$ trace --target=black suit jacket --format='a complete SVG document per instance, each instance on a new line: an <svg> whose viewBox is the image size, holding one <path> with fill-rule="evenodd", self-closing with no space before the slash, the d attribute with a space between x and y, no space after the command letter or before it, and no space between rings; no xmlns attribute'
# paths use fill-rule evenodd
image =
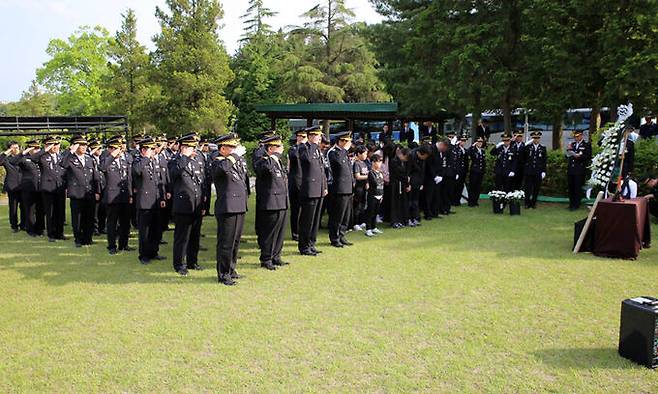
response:
<svg viewBox="0 0 658 394"><path fill-rule="evenodd" d="M132 181L132 168L133 156L123 153L116 158L108 154L103 157L100 166L100 170L104 177L106 182L106 186L103 192L102 201L105 204L111 204L128 203L133 192Z"/></svg>
<svg viewBox="0 0 658 394"><path fill-rule="evenodd" d="M286 172L282 164L278 155L273 156L265 155L260 158L255 164L255 171L257 176L256 187L256 199L257 209L262 210L284 210L288 208L288 184Z"/></svg>
<svg viewBox="0 0 658 394"><path fill-rule="evenodd" d="M539 145L535 148L534 144L529 144L524 149L524 174L537 176L546 171L547 163L547 151L545 146Z"/></svg>
<svg viewBox="0 0 658 394"><path fill-rule="evenodd" d="M508 176L510 172L516 171L517 167L516 160L516 156L510 145L506 152L505 149L505 145L500 145L502 146L492 148L491 154L496 157L495 161L494 174L501 176Z"/></svg>
<svg viewBox="0 0 658 394"><path fill-rule="evenodd" d="M288 178L288 186L289 190L293 190L297 191L300 189L302 181L302 172L298 155L298 145L294 145L289 148L288 153L288 165L289 169Z"/></svg>
<svg viewBox="0 0 658 394"><path fill-rule="evenodd" d="M486 151L482 148L478 150L478 147L472 146L468 148L467 153L469 157L470 165L470 173L484 174L486 170Z"/></svg>
<svg viewBox="0 0 658 394"><path fill-rule="evenodd" d="M21 172L18 164L21 159L21 155L7 156L2 152L0 155L0 165L5 167L6 173L3 188L3 192L17 192L21 190Z"/></svg>
<svg viewBox="0 0 658 394"><path fill-rule="evenodd" d="M63 153L60 165L65 169L65 173L68 197L74 199L95 199L95 194L100 194L100 184L98 174L93 159L90 155L86 155L83 164L77 156L69 151Z"/></svg>
<svg viewBox="0 0 658 394"><path fill-rule="evenodd" d="M40 190L51 193L64 190L64 182L65 172L60 164L62 157L61 153L56 154L55 158L49 153L42 150L35 155L40 168L41 174Z"/></svg>
<svg viewBox="0 0 658 394"><path fill-rule="evenodd" d="M247 211L247 200L248 196L247 189L247 170L246 163L243 158L233 153L228 159L220 155L214 161L212 165L212 175L217 193L217 198L215 202L215 214L239 213L243 213Z"/></svg>
<svg viewBox="0 0 658 394"><path fill-rule="evenodd" d="M34 154L20 155L21 157L18 161L18 165L21 171L21 190L26 191L35 192L40 191L41 171L38 162L38 156L39 152Z"/></svg>
<svg viewBox="0 0 658 394"><path fill-rule="evenodd" d="M146 210L159 208L159 204L163 199L164 190L161 189L162 185L159 180L159 174L155 162L156 159L149 159L145 157L139 156L133 161L132 170L133 183L135 190L134 198L137 209L142 209Z"/></svg>
<svg viewBox="0 0 658 394"><path fill-rule="evenodd" d="M201 162L179 154L169 161L169 167L168 171L172 184L172 212L175 214L200 214L204 195L204 171Z"/></svg>
<svg viewBox="0 0 658 394"><path fill-rule="evenodd" d="M332 183L329 187L329 191L333 194L353 194L353 189L354 181L352 168L352 164L348 156L348 151L336 146L328 151L328 159L331 167L331 171L333 179Z"/></svg>
<svg viewBox="0 0 658 394"><path fill-rule="evenodd" d="M576 175L580 175L585 174L590 163L592 152L591 145L584 140L578 145L575 141L570 144L566 150L583 155L577 158L572 156L568 158L568 174Z"/></svg>
<svg viewBox="0 0 658 394"><path fill-rule="evenodd" d="M325 160L317 144L306 143L298 145L298 154L300 165L302 171L301 178L300 196L304 198L319 198L323 197L323 192L328 188L325 170Z"/></svg>

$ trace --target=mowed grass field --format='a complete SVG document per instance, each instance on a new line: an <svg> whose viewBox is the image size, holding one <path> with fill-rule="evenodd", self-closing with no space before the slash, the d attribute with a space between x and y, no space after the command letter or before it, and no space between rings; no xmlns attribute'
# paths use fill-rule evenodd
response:
<svg viewBox="0 0 658 394"><path fill-rule="evenodd" d="M138 264L136 251L109 257L103 237L90 247L75 250L71 240L53 244L9 231L6 206L0 209L0 392L299 392L303 391L380 392L658 392L658 374L617 356L620 302L627 297L658 294L658 248L643 250L636 262L571 254L573 222L585 216L587 211L569 212L561 205L543 205L518 217L493 215L487 201L479 209L457 208L457 214L413 229L395 230L383 227L386 233L372 240L357 232L348 235L355 245L341 250L329 247L325 231L319 237L323 254L315 258L298 256L294 242L286 242L285 259L292 264L273 273L259 268L252 209L248 214L238 271L246 276L235 288L218 285L214 267L215 219L205 218L201 263L206 269L183 279L171 271L172 232L166 233L161 253L170 259L145 266Z"/></svg>

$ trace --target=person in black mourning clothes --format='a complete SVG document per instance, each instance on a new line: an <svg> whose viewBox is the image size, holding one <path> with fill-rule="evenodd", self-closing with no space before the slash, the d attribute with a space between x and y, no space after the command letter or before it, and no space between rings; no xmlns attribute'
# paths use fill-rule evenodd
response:
<svg viewBox="0 0 658 394"><path fill-rule="evenodd" d="M100 170L104 175L106 182L106 187L102 195L102 201L106 208L107 216L107 237L109 254L114 256L117 252L117 237L118 239L118 250L129 251L133 249L128 246L128 241L130 230L130 205L133 199L132 170L133 156L124 151L125 142L121 136L117 135L107 140L107 153L101 158Z"/></svg>
<svg viewBox="0 0 658 394"><path fill-rule="evenodd" d="M486 171L486 154L484 148L485 141L483 137L477 137L474 144L468 148L468 154L470 165L469 171L468 202L468 207L475 207L479 205L478 201L481 191L483 178Z"/></svg>
<svg viewBox="0 0 658 394"><path fill-rule="evenodd" d="M408 193L412 190L409 181L408 164L409 158L409 149L402 147L398 147L396 151L396 155L390 163L391 203L391 226L396 229L403 228L408 223L409 215Z"/></svg>
<svg viewBox="0 0 658 394"><path fill-rule="evenodd" d="M329 188L331 204L329 211L329 221L328 225L329 233L329 238L332 246L340 248L352 245L345 237L349 224L350 220L349 216L351 211L350 206L353 193L353 186L354 180L352 172L352 164L348 155L352 140L350 131L346 131L337 134L337 140L334 146L328 151L328 159L331 166L333 181Z"/></svg>
<svg viewBox="0 0 658 394"><path fill-rule="evenodd" d="M285 232L286 217L288 208L288 183L286 171L281 161L283 152L283 143L281 137L277 135L272 135L259 141L265 148L265 153L255 165L256 178L256 209L258 210L256 226L260 251L260 261L261 267L271 270L275 270L277 266L287 265L281 258Z"/></svg>
<svg viewBox="0 0 658 394"><path fill-rule="evenodd" d="M92 157L87 153L88 143L85 137L80 135L73 138L68 152L63 153L61 165L65 170L67 193L70 200L71 219L74 236L75 246L91 245L94 231L94 215L96 202L100 200L100 179Z"/></svg>
<svg viewBox="0 0 658 394"><path fill-rule="evenodd" d="M298 156L298 146L307 142L307 134L305 130L299 130L295 132L293 145L288 150L288 187L290 206L290 222L292 239L298 242L299 236L298 228L300 213L300 205L299 192L301 185L302 173Z"/></svg>
<svg viewBox="0 0 658 394"><path fill-rule="evenodd" d="M650 189L649 193L642 197L647 199L650 214L656 218L658 218L658 178L654 176L648 176L644 181L645 186Z"/></svg>
<svg viewBox="0 0 658 394"><path fill-rule="evenodd" d="M236 270L240 241L244 224L244 220L247 209L248 188L247 179L247 167L244 158L235 152L239 144L239 139L235 134L231 133L218 137L215 141L219 149L212 165L212 176L217 192L217 198L215 202L215 215L217 222L217 243L216 254L218 278L219 282L229 286L236 284L235 280L241 277Z"/></svg>
<svg viewBox="0 0 658 394"><path fill-rule="evenodd" d="M26 143L26 149L22 152L21 157L18 163L21 173L21 189L23 205L26 211L25 216L26 226L25 224L27 234L33 237L42 236L44 229L44 219L43 202L40 191L41 171L38 162L38 156L41 146L39 142L35 140L31 140Z"/></svg>
<svg viewBox="0 0 658 394"><path fill-rule="evenodd" d="M479 119L478 124L476 128L476 131L475 138L482 138L485 143L489 138L491 131L489 127L488 122L486 119Z"/></svg>
<svg viewBox="0 0 658 394"><path fill-rule="evenodd" d="M363 145L359 145L354 148L355 159L353 163L354 188L353 207L353 216L354 230L357 231L365 230L366 219L367 190L369 166L367 159L368 149Z"/></svg>
<svg viewBox="0 0 658 394"><path fill-rule="evenodd" d="M579 209L583 193L583 187L585 183L587 170L590 164L592 153L591 145L586 141L585 142L582 130L577 130L573 132L574 141L569 144L567 148L568 166L567 173L569 197L569 209L574 210Z"/></svg>
<svg viewBox="0 0 658 394"><path fill-rule="evenodd" d="M510 145L511 149L515 156L515 160L516 166L514 170L515 176L512 178L511 187L512 190L521 190L523 185L524 179L525 159L526 155L525 154L526 144L524 140L524 130L517 130L514 134L514 139Z"/></svg>
<svg viewBox="0 0 658 394"><path fill-rule="evenodd" d="M39 152L35 155L41 171L41 179L40 188L42 195L46 229L49 241L54 243L56 239L65 240L64 233L65 211L66 195L64 179L64 170L60 165L61 158L60 147L60 138L50 136L45 138L44 143L44 149Z"/></svg>
<svg viewBox="0 0 658 394"><path fill-rule="evenodd" d="M379 144L380 142L380 147L393 142L393 137L392 132L388 123L387 123L383 125L383 130L379 134L378 139Z"/></svg>
<svg viewBox="0 0 658 394"><path fill-rule="evenodd" d="M379 234L384 233L376 227L377 221L376 219L379 212L381 203L384 196L384 177L381 171L382 158L379 154L375 153L370 156L371 166L368 176L368 194L367 198L366 227L365 235L370 237Z"/></svg>
<svg viewBox="0 0 658 394"><path fill-rule="evenodd" d="M542 182L546 175L547 165L547 151L545 146L540 143L542 133L538 131L531 132L532 143L526 146L523 151L525 156L523 161L524 165L525 207L535 209Z"/></svg>
<svg viewBox="0 0 658 394"><path fill-rule="evenodd" d="M640 137L644 139L655 138L656 135L658 135L658 126L653 122L651 114L645 117L645 122L642 126L641 124L639 133Z"/></svg>
<svg viewBox="0 0 658 394"><path fill-rule="evenodd" d="M25 211L21 195L21 172L18 164L22 157L18 143L14 141L9 141L7 150L0 154L0 165L5 168L5 179L3 185L3 190L8 194L9 216L9 220L10 226L13 232L17 232L21 230L25 230Z"/></svg>
<svg viewBox="0 0 658 394"><path fill-rule="evenodd" d="M410 128L409 123L408 121L404 121L403 123L402 121L402 128L400 131L400 142L404 142L406 141L409 146L413 143L415 138L414 131L414 130Z"/></svg>
<svg viewBox="0 0 658 394"><path fill-rule="evenodd" d="M494 181L496 190L507 192L512 191L512 182L515 175L516 165L516 156L511 147L511 136L504 132L501 136L502 142L500 142L489 152L495 157L494 174Z"/></svg>
<svg viewBox="0 0 658 394"><path fill-rule="evenodd" d="M139 262L146 265L152 260L162 260L166 258L159 255L159 247L160 219L159 210L167 205L163 199L164 191L160 182L155 155L156 142L150 137L145 137L139 141L139 155L133 162L132 169L133 185L136 191L134 197L137 214L137 224L139 236Z"/></svg>
<svg viewBox="0 0 658 394"><path fill-rule="evenodd" d="M314 126L306 129L309 140L303 144L298 145L298 158L301 170L301 184L299 193L300 201L300 212L298 249L301 254L307 256L315 256L320 252L316 247L317 234L321 215L322 201L328 193L328 186L325 171L325 159L320 149L322 134L320 127Z"/></svg>
<svg viewBox="0 0 658 394"><path fill-rule="evenodd" d="M106 187L106 180L103 172L100 171L100 164L105 155L102 145L99 140L94 139L88 140L89 153L92 159L99 178L100 192L102 196ZM94 235L97 236L106 233L106 207L100 200L95 202L94 219Z"/></svg>
<svg viewBox="0 0 658 394"><path fill-rule="evenodd" d="M421 218L420 203L421 193L424 187L424 181L426 168L425 167L428 159L431 155L431 148L427 145L421 145L411 151L408 165L409 169L408 170L410 182L409 203L409 219L407 224L412 227L420 225Z"/></svg>
<svg viewBox="0 0 658 394"><path fill-rule="evenodd" d="M168 170L172 184L172 213L174 221L173 269L182 276L188 276L188 269L201 270L202 268L198 263L198 257L202 220L205 211L204 200L204 170L202 162L195 160L195 156L200 154L196 149L199 140L194 132L178 139L179 151L168 163Z"/></svg>

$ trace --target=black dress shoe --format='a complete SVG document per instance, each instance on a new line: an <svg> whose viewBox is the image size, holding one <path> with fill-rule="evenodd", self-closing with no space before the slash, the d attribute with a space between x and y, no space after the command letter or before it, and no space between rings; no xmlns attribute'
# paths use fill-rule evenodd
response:
<svg viewBox="0 0 658 394"><path fill-rule="evenodd" d="M239 274L235 271L233 271L230 275L231 278L234 279L239 279L243 278L243 276Z"/></svg>
<svg viewBox="0 0 658 394"><path fill-rule="evenodd" d="M343 238L341 239L340 240L340 241L343 245L347 246L351 246L354 244L344 238Z"/></svg>
<svg viewBox="0 0 658 394"><path fill-rule="evenodd" d="M184 269L181 269L177 270L177 273L182 276L188 276L189 273L188 270L183 268Z"/></svg>
<svg viewBox="0 0 658 394"><path fill-rule="evenodd" d="M128 246L121 248L120 246L119 250L128 251L134 251L135 249L129 246Z"/></svg>
<svg viewBox="0 0 658 394"><path fill-rule="evenodd" d="M316 249L318 248L313 247L312 249L311 247L311 251L317 254L321 254L322 252L323 251Z"/></svg>
<svg viewBox="0 0 658 394"><path fill-rule="evenodd" d="M331 246L334 247L339 248L343 248L344 246L341 242L337 241L339 242L331 242Z"/></svg>
<svg viewBox="0 0 658 394"><path fill-rule="evenodd" d="M146 258L140 258L139 261L142 265L146 265L150 263L150 259Z"/></svg>
<svg viewBox="0 0 658 394"><path fill-rule="evenodd" d="M57 239L62 240L68 240L68 237L61 235L63 236L57 237Z"/></svg>
<svg viewBox="0 0 658 394"><path fill-rule="evenodd" d="M303 256L318 256L316 255L318 254L311 250L306 250L304 251L300 251L300 254Z"/></svg>
<svg viewBox="0 0 658 394"><path fill-rule="evenodd" d="M275 261L272 263L276 266L282 266L289 265L289 263L281 260L277 261Z"/></svg>
<svg viewBox="0 0 658 394"><path fill-rule="evenodd" d="M219 283L223 284L227 286L233 286L237 284L231 277L230 275L226 275L222 277L221 277L218 279Z"/></svg>
<svg viewBox="0 0 658 394"><path fill-rule="evenodd" d="M49 236L48 242L56 242L56 239L54 238L50 238Z"/></svg>
<svg viewBox="0 0 658 394"><path fill-rule="evenodd" d="M151 259L156 260L166 260L166 257L165 256L157 255Z"/></svg>
<svg viewBox="0 0 658 394"><path fill-rule="evenodd" d="M12 228L12 232L16 233L20 231L20 229L16 228Z"/></svg>
<svg viewBox="0 0 658 394"><path fill-rule="evenodd" d="M82 246L82 244L80 243L75 243L75 247L77 248L81 248Z"/></svg>
<svg viewBox="0 0 658 394"><path fill-rule="evenodd" d="M198 264L195 264L190 266L187 268L199 271L202 271L204 268Z"/></svg>
<svg viewBox="0 0 658 394"><path fill-rule="evenodd" d="M425 216L424 219L430 221L428 220L432 220L432 217L430 216Z"/></svg>
<svg viewBox="0 0 658 394"><path fill-rule="evenodd" d="M116 248L112 248L108 250L109 254L111 255L115 255L117 254L117 250Z"/></svg>
<svg viewBox="0 0 658 394"><path fill-rule="evenodd" d="M276 267L271 263L262 263L259 265L263 268L267 268L265 269L270 270L272 271L276 270Z"/></svg>
<svg viewBox="0 0 658 394"><path fill-rule="evenodd" d="M164 240L161 240L159 243L159 244L164 245L168 244L168 242Z"/></svg>

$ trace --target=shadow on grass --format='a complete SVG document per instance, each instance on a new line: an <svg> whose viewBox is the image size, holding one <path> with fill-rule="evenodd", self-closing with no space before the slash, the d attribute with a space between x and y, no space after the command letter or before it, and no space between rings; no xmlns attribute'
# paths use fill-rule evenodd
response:
<svg viewBox="0 0 658 394"><path fill-rule="evenodd" d="M533 352L533 355L546 365L553 367L567 369L629 369L637 367L637 365L619 356L616 348L558 348L554 349L546 349Z"/></svg>

